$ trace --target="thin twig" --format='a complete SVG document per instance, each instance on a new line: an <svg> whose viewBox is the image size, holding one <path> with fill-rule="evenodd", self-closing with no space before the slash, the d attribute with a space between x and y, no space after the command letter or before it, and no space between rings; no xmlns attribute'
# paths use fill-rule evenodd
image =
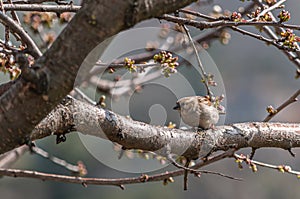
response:
<svg viewBox="0 0 300 199"><path fill-rule="evenodd" d="M292 51L295 52L300 50L295 48L293 48L295 49L287 47L279 44L274 40L273 39L269 39L261 35L250 32L237 27L233 27L235 26L229 28L233 29L232 30L242 33L244 35L246 35L257 39L262 41L266 42L266 43L274 46L280 50L288 51Z"/></svg>
<svg viewBox="0 0 300 199"><path fill-rule="evenodd" d="M261 21L234 21L220 20L208 22L209 21L198 21L185 18L181 17L177 17L172 15L166 14L165 14L158 18L161 19L172 22L187 25L189 25L201 29L199 30L221 27L243 26L269 26L287 28L296 30L300 30L300 26L298 25L282 23L275 22Z"/></svg>
<svg viewBox="0 0 300 199"><path fill-rule="evenodd" d="M124 70L125 63L108 63L96 62L95 66L94 66L90 72L91 76L95 74L97 74L104 71L104 69L108 69L111 68L116 69L123 68ZM155 67L160 66L159 64L155 63L145 63L141 64L134 64L135 67L142 69L140 70L150 67Z"/></svg>
<svg viewBox="0 0 300 199"><path fill-rule="evenodd" d="M202 79L207 91L207 95L209 95L211 99L213 96L213 94L209 87L207 77L207 75L204 69L202 62L201 62L199 54L197 49L192 38L188 29L185 25L182 25L182 26L184 29L189 39L190 44L191 43L194 50L194 54L195 53L199 68L200 68L201 72Z"/></svg>
<svg viewBox="0 0 300 199"><path fill-rule="evenodd" d="M273 111L270 113L269 114L263 121L266 122L270 121L272 118L285 108L292 103L296 102L298 100L297 98L300 94L300 89L297 91L289 98L281 105Z"/></svg>
<svg viewBox="0 0 300 199"><path fill-rule="evenodd" d="M197 12L190 10L184 9L180 9L179 12L180 12L196 16L196 17L200 17L205 19L215 21L220 20L216 18L205 14L199 13L201 12Z"/></svg>
<svg viewBox="0 0 300 199"><path fill-rule="evenodd" d="M287 0L282 0L278 2L270 7L265 9L260 13L259 12L258 16L250 20L251 21L259 20L261 16L263 16L267 13L273 10L278 8L281 4L282 4Z"/></svg>
<svg viewBox="0 0 300 199"><path fill-rule="evenodd" d="M299 178L300 176L300 171L294 171L290 166L284 165L274 165L261 162L249 159L247 156L235 154L232 156L237 160L243 160L246 164L250 165L253 171L256 172L257 168L256 169L256 165L267 168L273 169L279 171L283 173L286 172L290 174L295 175Z"/></svg>
<svg viewBox="0 0 300 199"><path fill-rule="evenodd" d="M234 153L236 150L235 148L231 148L226 151L218 155L212 157L208 157L205 161L200 162L191 167L193 169L197 169L210 164L226 158L231 157L232 157Z"/></svg>
<svg viewBox="0 0 300 199"><path fill-rule="evenodd" d="M242 34L250 36L259 40L265 41L268 44L270 44L276 47L281 50L292 51L298 51L300 50L296 48L294 49L286 47L277 43L276 40L272 39L269 39L261 35L256 34L242 29L235 26L231 26L230 28L235 31L242 33ZM201 17L207 19L215 21L219 19L214 17L213 17L197 12L183 9L179 11ZM291 25L285 24L289 26L290 27L294 25ZM296 27L299 28L299 26Z"/></svg>
<svg viewBox="0 0 300 199"><path fill-rule="evenodd" d="M300 51L295 52L295 53L285 50L284 49L284 53L289 59L291 61L300 69L300 61L299 57L300 55ZM263 26L263 31L269 36L273 39L278 40L277 34L275 33L274 32L271 28L267 26ZM283 23L278 23L276 19L272 13L270 12L269 14L272 19L273 22L280 24L282 24ZM259 0L253 0L257 5L262 7L265 5ZM285 30L283 28L279 27L275 27L277 33L278 32L285 32ZM295 47L299 49L299 45L297 43Z"/></svg>
<svg viewBox="0 0 300 199"><path fill-rule="evenodd" d="M174 166L178 168L183 169L186 171L188 171L195 174L202 174L200 173L212 174L217 175L231 179L240 181L243 179L232 177L234 176L230 176L219 172L217 172L206 170L202 170L190 168L187 166L189 165L191 161L187 160L184 166L181 165L177 163L174 159L169 157L168 160L171 161L171 162ZM185 186L186 188L186 184L185 182ZM186 178L187 180L187 177Z"/></svg>
<svg viewBox="0 0 300 199"><path fill-rule="evenodd" d="M11 14L13 19L19 24L21 24L19 19L15 11L13 10L12 9ZM12 0L8 0L8 1L12 6L13 4ZM5 7L5 6L6 5L2 6ZM4 9L5 11L5 8Z"/></svg>
<svg viewBox="0 0 300 199"><path fill-rule="evenodd" d="M192 169L185 166L183 166L175 162L176 164L173 163L173 165L177 167L191 172L191 173L198 174L204 173L208 174L212 174L220 176L234 180L241 181L244 179L234 177L229 175L224 174L219 172L210 171L208 170L204 170Z"/></svg>
<svg viewBox="0 0 300 199"><path fill-rule="evenodd" d="M300 69L300 61L299 57L300 51L297 44L297 48L293 49L284 47L285 46L280 45L276 42L278 39L277 35L266 25L272 25L279 29L280 32L285 31L280 27L283 27L293 29L300 29L300 25L294 25L279 23L277 22L275 17L270 12L270 16L272 17L273 22L255 22L263 25L263 29L273 40L273 42L270 40L264 37L249 32L236 27L232 24L231 29L235 30L243 34L254 37L254 38L265 41L266 42L273 45L284 52L291 61ZM181 9L182 12L190 14L204 18L218 23L218 19L211 16L200 13L193 11L184 10L183 12ZM256 0L254 2L260 6L264 6L263 5L260 1ZM196 20L195 22L194 19L190 25L197 27L197 23L195 26ZM204 25L208 26L210 22L203 22ZM238 22L230 22L231 23L235 23L236 26L240 23ZM244 22L246 23L254 25L253 22ZM211 23L209 27L209 29L213 27ZM175 21L173 22L179 23L178 21L173 18ZM296 56L293 52L297 52ZM229 22L227 21L226 21L227 25ZM202 24L201 28L204 28ZM190 20L185 20L188 21Z"/></svg>
<svg viewBox="0 0 300 199"><path fill-rule="evenodd" d="M54 163L60 166L61 166L69 171L73 172L74 173L79 173L80 171L78 165L73 165L69 163L64 160L51 155L47 152L40 148L36 146L32 147L32 152L45 158L50 160Z"/></svg>
<svg viewBox="0 0 300 199"><path fill-rule="evenodd" d="M151 81L158 78L162 77L162 74L160 70L159 70L152 72L143 76L139 76L133 79L134 80L125 79L127 80L112 81L103 79L99 79L99 77L97 76L92 76L89 81L91 84L95 86L100 90L111 95L112 93L114 96L118 96L123 94L131 90L132 86L141 85L144 83Z"/></svg>

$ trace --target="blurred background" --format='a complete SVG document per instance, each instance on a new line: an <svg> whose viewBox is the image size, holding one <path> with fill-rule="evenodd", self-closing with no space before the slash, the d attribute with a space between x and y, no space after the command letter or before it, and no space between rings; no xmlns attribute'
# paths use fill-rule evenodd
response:
<svg viewBox="0 0 300 199"><path fill-rule="evenodd" d="M190 175L188 191L183 191L183 182L182 177L176 177L174 182L164 186L162 182L149 183L129 185L125 185L125 190L112 186L97 186L89 185L86 189L82 185L18 178L2 177L0 181L0 192L1 198L41 198L45 199L58 198L71 198L75 199L88 198L167 198L193 198L197 197L210 199L215 198L227 199L232 198L250 199L255 198L275 199L280 198L295 198L300 195L300 181L296 177L273 170L258 167L258 172L254 173L246 166L241 171L233 159L226 159L205 167L204 169L221 172L244 180L240 182L217 176L204 174L199 178ZM223 79L226 95L226 111L225 124L252 121L262 121L267 115L266 108L269 104L275 107L281 104L300 88L299 79L295 79L296 66L281 52L273 46L268 46L262 42L229 30L232 38L226 46L217 40L211 43L207 51L216 65ZM99 161L89 153L81 141L77 133L67 134L67 141L56 146L54 137L50 137L37 141L37 145L51 153L73 164L80 160L86 165L88 172L87 177L115 178L140 176L143 173L132 173L116 170ZM292 149L296 154L295 159L286 151L278 149L259 149L256 153L255 160L278 165L282 164L289 165L296 170L300 171L300 149ZM22 157L18 161L13 167L22 169L61 174L69 174L65 170L43 158L28 153ZM286 108L271 121L290 122L300 122L300 103L296 102ZM234 11L248 3L233 1L212 1L212 4L199 8L203 13L211 13L213 5L219 5L224 9ZM290 24L299 24L300 15L297 9L298 3L294 1L289 1L284 4L291 15ZM136 27L161 27L160 21L154 19L137 24ZM176 169L173 165L159 170L147 173L147 175ZM107 153L114 152L113 145L100 153ZM205 34L206 31L192 30L192 34ZM148 115L140 113L133 119L143 118L144 115L147 120ZM251 149L243 149L240 153L249 154ZM174 116L173 120L177 123L179 122L178 116ZM166 100L170 103L161 102L168 105L175 102ZM3 76L2 81L8 81ZM143 105L135 105L139 108Z"/></svg>

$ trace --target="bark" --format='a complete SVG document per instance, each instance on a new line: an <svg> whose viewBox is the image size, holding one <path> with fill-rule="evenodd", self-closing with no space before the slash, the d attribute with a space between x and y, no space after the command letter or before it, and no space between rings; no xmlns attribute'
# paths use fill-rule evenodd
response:
<svg viewBox="0 0 300 199"><path fill-rule="evenodd" d="M82 7L68 25L62 32L47 52L37 60L36 68L34 75L28 76L24 75L7 91L0 97L0 152L1 154L25 143L34 127L72 90L75 78L80 66L90 51L101 42L107 38L121 31L129 28L143 20L162 15L164 13L170 13L195 1L196 0L152 0L148 1L136 0L117 1L105 0L85 0Z"/></svg>
<svg viewBox="0 0 300 199"><path fill-rule="evenodd" d="M152 151L164 155L168 153L183 155L188 158L193 159L202 158L213 152L220 150L226 150L230 148L234 148L239 149L249 147L255 148L270 147L282 148L288 150L292 148L300 146L300 123L275 123L253 122L232 124L230 125L218 126L214 129L211 129L199 132L191 131L185 131L178 129L171 129L166 127L154 126L141 122L135 121L112 112L82 102L68 96L64 101L43 120L34 130L31 136L32 140L39 139L54 134L58 135L68 133L67 128L70 127L82 133L111 140L112 142L116 142L128 149L140 149L148 151Z"/></svg>

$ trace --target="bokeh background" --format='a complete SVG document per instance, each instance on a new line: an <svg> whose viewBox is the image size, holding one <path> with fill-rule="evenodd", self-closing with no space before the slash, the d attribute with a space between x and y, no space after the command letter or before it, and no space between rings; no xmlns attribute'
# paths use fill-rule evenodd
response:
<svg viewBox="0 0 300 199"><path fill-rule="evenodd" d="M175 178L175 182L165 186L160 182L129 185L125 185L125 190L111 186L96 186L90 185L86 188L80 185L30 179L1 177L0 182L0 198L41 198L45 199L60 198L71 198L75 199L88 198L152 198L196 198L239 198L243 199L258 198L272 199L283 198L297 198L300 194L300 181L296 177L276 171L259 167L258 172L254 173L246 166L240 171L233 159L219 161L206 167L205 169L222 172L233 176L243 178L242 182L216 176L203 174L200 179L190 175L189 180L189 190L183 191L182 177ZM267 114L265 109L269 105L278 106L300 88L299 80L294 79L296 67L284 54L274 47L266 45L262 42L231 31L231 39L228 45L224 45L217 41L211 43L207 51L215 62L222 76L226 91L227 111L225 123L231 123L253 121L262 121ZM74 164L79 160L83 161L87 167L89 177L116 178L138 176L138 174L122 172L109 167L95 159L86 149L75 132L67 135L67 142L57 145L55 143L55 137L51 137L37 141L38 145L50 153L66 160ZM284 164L289 165L296 170L300 170L300 149L292 149L296 154L295 158L291 157L287 151L276 149L259 149L255 156L256 160L274 164ZM64 169L36 155L27 154L21 157L13 167L44 172L51 172L61 174L67 174ZM300 122L300 103L296 102L277 115L272 121L291 122ZM213 5L221 5L223 9L236 10L245 3L234 1L213 1L211 5L205 6L200 10L209 13ZM285 2L286 10L290 10L292 18L290 23L299 24L298 2L294 1ZM160 27L159 20L149 20L138 25L135 27ZM205 34L205 31L193 31L193 34ZM241 153L249 153L251 149L244 149ZM171 170L176 168L169 166L165 170ZM147 173L150 175L164 170ZM107 151L114 150L111 146ZM1 79L5 82L5 76Z"/></svg>

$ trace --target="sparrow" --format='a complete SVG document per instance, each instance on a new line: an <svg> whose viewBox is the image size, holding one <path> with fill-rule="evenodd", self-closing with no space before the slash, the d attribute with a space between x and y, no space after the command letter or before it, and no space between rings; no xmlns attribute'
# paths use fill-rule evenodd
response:
<svg viewBox="0 0 300 199"><path fill-rule="evenodd" d="M213 103L210 100L208 96L204 97L205 96L191 96L187 97L184 97L180 99L176 102L176 106L172 109L177 110L178 110L181 117L184 122L185 123L190 126L199 128L204 129L214 128L214 125L218 122L219 118L219 113L218 109L214 107Z"/></svg>

